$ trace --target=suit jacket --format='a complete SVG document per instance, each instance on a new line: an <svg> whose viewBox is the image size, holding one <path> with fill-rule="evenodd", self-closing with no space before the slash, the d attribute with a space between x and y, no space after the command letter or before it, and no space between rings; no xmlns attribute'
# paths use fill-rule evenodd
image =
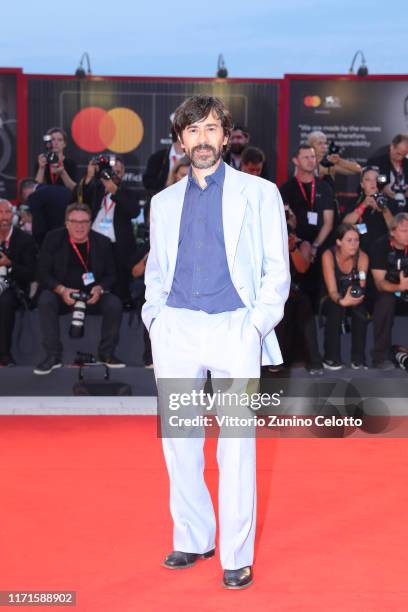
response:
<svg viewBox="0 0 408 612"><path fill-rule="evenodd" d="M7 251L7 255L11 261L11 269L9 274L11 279L22 289L27 289L30 282L34 280L36 266L37 248L33 237L18 228L14 227L10 240L10 243Z"/></svg>
<svg viewBox="0 0 408 612"><path fill-rule="evenodd" d="M73 200L73 195L71 191L64 186L39 184L36 189L29 197L27 203L30 209L32 216L32 226L33 236L40 247L45 236L50 230L63 227L65 222L65 211L67 207Z"/></svg>
<svg viewBox="0 0 408 612"><path fill-rule="evenodd" d="M263 179L237 171L226 165L222 205L222 211L226 254L232 281L240 297L251 313L251 321L262 334L262 365L281 363L282 359L274 328L282 318L290 284L287 229L282 201L276 185ZM177 257L180 222L187 182L185 178L156 195L152 200L150 221L151 245L145 274L146 300L142 313L143 321L149 330L152 319L157 317L165 304L172 285Z"/></svg>
<svg viewBox="0 0 408 612"><path fill-rule="evenodd" d="M131 219L137 217L140 211L139 203L134 198L133 194L120 183L116 195L112 195L112 200L116 202L113 218L113 225L115 233L117 250L119 254L120 262L125 268L130 269L130 254L136 249L136 244ZM94 221L101 208L105 193L105 189L100 180L93 180L83 188L83 201L90 206L92 214L92 221Z"/></svg>
<svg viewBox="0 0 408 612"><path fill-rule="evenodd" d="M68 270L71 246L69 242L68 231L64 228L59 228L48 233L44 240L39 254L38 271L38 279L42 288L52 290L60 284L63 284ZM91 269L94 275L96 283L100 285L107 291L111 289L116 280L116 270L112 250L112 246L110 240L106 237L98 233L91 230L89 236L90 241Z"/></svg>

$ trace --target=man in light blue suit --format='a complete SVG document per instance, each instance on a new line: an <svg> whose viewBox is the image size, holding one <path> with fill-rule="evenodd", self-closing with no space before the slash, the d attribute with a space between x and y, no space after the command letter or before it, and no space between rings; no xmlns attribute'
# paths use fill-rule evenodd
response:
<svg viewBox="0 0 408 612"><path fill-rule="evenodd" d="M222 152L227 145L232 126L231 115L219 99L209 96L195 96L185 101L177 110L174 117L174 128L181 144L191 162L190 175L153 197L151 208L151 248L145 273L146 299L142 314L145 325L150 331L156 380L200 379L210 370L213 380L222 379L237 381L259 379L260 365L279 364L282 360L274 329L282 317L290 283L287 236L285 214L279 192L271 182L234 170L222 161ZM224 571L223 584L226 588L239 589L251 585L256 516L255 435L233 437L224 432L218 439L217 457L220 473L219 498L220 556ZM170 505L174 526L174 550L165 559L165 566L172 569L189 567L198 560L213 557L215 546L215 516L210 496L204 480L203 437L167 435L163 439L163 448L170 479Z"/></svg>

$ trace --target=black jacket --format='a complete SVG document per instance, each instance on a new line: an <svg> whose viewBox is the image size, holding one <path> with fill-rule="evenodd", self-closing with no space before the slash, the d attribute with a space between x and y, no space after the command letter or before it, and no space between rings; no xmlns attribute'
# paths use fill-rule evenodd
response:
<svg viewBox="0 0 408 612"><path fill-rule="evenodd" d="M71 247L69 240L68 231L64 228L59 228L48 233L44 240L40 251L38 265L38 279L42 288L52 290L60 284L65 284L65 279L68 269ZM90 241L91 269L94 275L96 284L100 285L107 291L111 290L116 280L116 270L110 240L104 236L91 230L89 236Z"/></svg>
<svg viewBox="0 0 408 612"><path fill-rule="evenodd" d="M133 195L123 184L120 184L116 194L112 195L112 199L116 204L113 217L113 223L116 240L116 246L121 264L129 267L128 261L129 257L129 253L133 252L136 246L132 223L131 219L137 217L140 211L140 207ZM100 180L93 180L87 185L84 184L83 191L83 201L90 206L92 214L92 221L94 221L98 214L103 203L103 199L105 194L105 189Z"/></svg>
<svg viewBox="0 0 408 612"><path fill-rule="evenodd" d="M10 243L8 248L6 254L11 261L11 267L9 274L10 279L17 284L20 289L27 289L29 284L34 280L35 276L37 253L37 248L34 239L28 234L18 228L14 228L10 239Z"/></svg>
<svg viewBox="0 0 408 612"><path fill-rule="evenodd" d="M143 176L143 184L146 190L148 190L152 195L164 189L168 177L170 164L169 157L170 148L162 149L152 154L148 160L146 170Z"/></svg>
<svg viewBox="0 0 408 612"><path fill-rule="evenodd" d="M45 236L50 230L63 227L65 222L65 211L67 207L73 200L73 196L70 190L63 186L39 184L36 189L29 197L27 203L30 209L32 216L32 226L33 236L40 247Z"/></svg>

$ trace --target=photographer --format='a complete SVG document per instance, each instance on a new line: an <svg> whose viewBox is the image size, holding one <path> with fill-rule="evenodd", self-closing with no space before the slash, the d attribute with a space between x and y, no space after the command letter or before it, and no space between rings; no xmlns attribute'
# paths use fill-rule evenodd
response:
<svg viewBox="0 0 408 612"><path fill-rule="evenodd" d="M399 213L392 220L389 235L378 239L372 246L370 256L372 275L378 292L374 303L373 322L374 345L372 353L373 366L382 370L388 370L394 367L390 359L390 354L392 342L392 330L397 300L403 303L407 301L408 293L408 213Z"/></svg>
<svg viewBox="0 0 408 612"><path fill-rule="evenodd" d="M38 301L40 325L46 356L33 372L37 374L48 374L55 368L61 367L62 345L60 339L58 315L71 311L76 305L75 293L84 292L90 295L86 300L86 314L102 314L102 328L98 351L99 360L110 368L124 367L123 363L114 356L114 350L118 342L122 313L122 306L119 299L109 292L114 284L116 272L110 243L107 238L91 230L91 212L85 204L73 203L66 209L66 228L56 229L47 234L40 251L38 275L42 291Z"/></svg>
<svg viewBox="0 0 408 612"><path fill-rule="evenodd" d="M356 203L354 210L346 215L343 219L344 223L355 224L360 235L360 247L368 253L372 243L380 237L386 235L393 217L387 205L387 199L382 192L383 185L379 181L379 173L377 168L368 166L362 170L360 179L361 193Z"/></svg>
<svg viewBox="0 0 408 612"><path fill-rule="evenodd" d="M344 366L341 360L341 328L346 319L346 309L350 309L352 324L351 330L352 336L352 359L351 368L356 369L366 368L365 355L367 316L366 310L363 304L365 298L364 293L369 262L367 254L359 249L359 235L354 225L343 223L338 226L336 233L336 245L324 252L322 258L323 276L329 299L325 302L326 314L326 322L324 340L324 355L323 366L330 370L339 370Z"/></svg>
<svg viewBox="0 0 408 612"><path fill-rule="evenodd" d="M312 131L309 135L306 143L314 148L316 155L318 175L331 185L334 190L336 174L347 175L352 175L361 172L361 166L355 161L345 159L340 156L340 148L333 141L328 145L326 135L320 131Z"/></svg>
<svg viewBox="0 0 408 612"><path fill-rule="evenodd" d="M408 155L408 136L401 134L397 134L393 139L386 152L379 155L374 156L368 160L368 165L379 167L379 173L386 175L386 184L384 188L384 193L390 200L389 206L392 214L394 215L400 212L407 212L406 198L408 197L408 160L406 156Z"/></svg>
<svg viewBox="0 0 408 612"><path fill-rule="evenodd" d="M67 135L63 129L58 127L54 127L49 129L43 139L44 140L45 152L38 155L37 163L35 171L35 180L39 183L45 183L49 185L57 185L64 186L72 192L76 185L77 175L77 168L76 164L73 160L66 157L64 153L67 143Z"/></svg>
<svg viewBox="0 0 408 612"><path fill-rule="evenodd" d="M275 330L282 353L283 360L286 367L290 366L295 359L293 352L293 342L300 337L306 354L306 368L311 375L319 375L323 373L321 358L318 347L316 326L311 299L305 291L305 274L312 263L312 251L310 243L299 238L295 233L296 219L289 206L285 205L285 211L287 223L290 260L291 286L288 299L285 304L283 320L276 326ZM278 371L273 366L269 371Z"/></svg>
<svg viewBox="0 0 408 612"><path fill-rule="evenodd" d="M83 185L82 197L84 202L90 206L92 214L92 229L110 239L113 246L113 252L118 274L118 281L114 290L124 302L129 299L129 285L131 278L129 263L129 254L135 250L135 241L132 222L132 218L137 217L140 211L140 206L132 194L121 181L125 173L125 166L123 160L119 157L114 158L104 155L100 155L89 162L86 176Z"/></svg>
<svg viewBox="0 0 408 612"><path fill-rule="evenodd" d="M0 206L0 366L8 366L15 365L11 352L12 335L15 318L15 313L29 287L30 282L34 280L36 260L36 246L32 237L16 227L12 226L13 214L13 206L8 200L0 199Z"/></svg>

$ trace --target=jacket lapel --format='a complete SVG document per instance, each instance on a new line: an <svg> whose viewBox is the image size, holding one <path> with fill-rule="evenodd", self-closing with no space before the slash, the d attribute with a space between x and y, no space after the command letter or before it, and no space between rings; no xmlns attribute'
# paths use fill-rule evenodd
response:
<svg viewBox="0 0 408 612"><path fill-rule="evenodd" d="M187 182L187 178L183 178L173 186L168 207L168 213L166 217L167 227L166 234L168 238L167 248L169 267L169 280L173 277L175 269L177 257L179 239L181 218Z"/></svg>
<svg viewBox="0 0 408 612"><path fill-rule="evenodd" d="M245 184L240 180L240 172L234 170L226 164L225 169L225 178L223 190L223 197L222 201L224 238L227 258L230 273L232 273L237 245L244 217L247 201L244 191Z"/></svg>

